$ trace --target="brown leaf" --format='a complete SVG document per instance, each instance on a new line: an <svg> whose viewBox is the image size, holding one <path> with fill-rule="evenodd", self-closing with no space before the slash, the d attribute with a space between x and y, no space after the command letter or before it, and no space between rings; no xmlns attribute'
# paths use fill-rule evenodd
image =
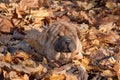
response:
<svg viewBox="0 0 120 80"><path fill-rule="evenodd" d="M52 0L39 0L38 3L39 3L39 7L48 7L52 4Z"/></svg>
<svg viewBox="0 0 120 80"><path fill-rule="evenodd" d="M22 21L17 19L12 19L12 23L16 26L20 24L19 23Z"/></svg>
<svg viewBox="0 0 120 80"><path fill-rule="evenodd" d="M113 68L115 70L118 77L118 80L120 79L120 62L118 62L120 61L116 62Z"/></svg>
<svg viewBox="0 0 120 80"><path fill-rule="evenodd" d="M34 61L30 59L31 60L27 59L29 60L25 60L20 63L23 65L25 65L29 67L36 67L36 65Z"/></svg>
<svg viewBox="0 0 120 80"><path fill-rule="evenodd" d="M0 18L0 32L7 33L11 33L13 30L13 26L11 22L7 19L3 18Z"/></svg>
<svg viewBox="0 0 120 80"><path fill-rule="evenodd" d="M22 65L16 65L8 63L1 61L0 62L0 68L7 68L5 67L9 68L6 70L10 71L8 70L13 70L26 73L31 74L35 74L36 72L45 73L47 70L45 67L40 64L36 67L34 68L29 67Z"/></svg>
<svg viewBox="0 0 120 80"><path fill-rule="evenodd" d="M91 1L91 3L87 3L86 1L82 2L83 1L77 1L77 2L79 6L84 8L85 10L92 9L90 8L94 7L94 5Z"/></svg>
<svg viewBox="0 0 120 80"><path fill-rule="evenodd" d="M41 8L38 10L31 10L31 14L35 19L34 23L39 24L41 24L43 19L45 19L45 17L49 17L53 16L53 14L50 10L46 10L46 9Z"/></svg>
<svg viewBox="0 0 120 80"><path fill-rule="evenodd" d="M85 20L88 20L90 24L93 24L93 22L90 17L89 19L89 16L87 15L88 14L83 11L82 11L80 12L81 16L83 16Z"/></svg>
<svg viewBox="0 0 120 80"><path fill-rule="evenodd" d="M4 10L4 11L8 12L6 5L4 3L0 3L0 9Z"/></svg>
<svg viewBox="0 0 120 80"><path fill-rule="evenodd" d="M107 22L109 23L101 24L99 27L99 31L102 31L103 33L107 33L110 32L114 27L115 29L115 24L112 22Z"/></svg>
<svg viewBox="0 0 120 80"><path fill-rule="evenodd" d="M17 73L18 72L13 71L10 71L9 74L10 79L12 80L19 77Z"/></svg>
<svg viewBox="0 0 120 80"><path fill-rule="evenodd" d="M8 62L12 62L12 57L10 53L8 51L4 58L5 61Z"/></svg>
<svg viewBox="0 0 120 80"><path fill-rule="evenodd" d="M59 18L58 16L57 21L68 21L69 23L70 19L66 16L61 17Z"/></svg>
<svg viewBox="0 0 120 80"><path fill-rule="evenodd" d="M105 6L110 9L112 9L116 7L117 5L114 3L110 1L111 2L106 2L106 5Z"/></svg>
<svg viewBox="0 0 120 80"><path fill-rule="evenodd" d="M58 68L55 68L52 72L52 76L50 76L50 80L57 80L56 78L58 78L58 80L82 80L87 80L88 76L84 67L79 65L80 66L75 66L71 64L67 64ZM61 77L60 79L60 75L62 75ZM62 77L63 76L65 77ZM61 78L62 78L63 79L61 79Z"/></svg>
<svg viewBox="0 0 120 80"><path fill-rule="evenodd" d="M29 78L27 74L22 75L15 71L10 71L9 73L8 71L8 76L7 76L10 80L29 80ZM3 77L7 78L6 77L6 76ZM5 71L4 72L5 74Z"/></svg>
<svg viewBox="0 0 120 80"><path fill-rule="evenodd" d="M89 35L88 39L93 40L95 40L97 38L96 33L97 35L97 30L95 28L91 28L89 31L88 37Z"/></svg>
<svg viewBox="0 0 120 80"><path fill-rule="evenodd" d="M98 20L100 21L97 22L98 24L107 26L109 28L107 25L107 23L110 27L111 28L113 26L115 26L114 22L118 22L116 21L120 18L118 16L114 15L109 15L105 17L102 16L106 14L105 13L104 11L102 14L101 12L101 16L98 16ZM112 22L112 26L111 24Z"/></svg>
<svg viewBox="0 0 120 80"><path fill-rule="evenodd" d="M119 40L120 36L118 35L114 32L110 32L107 36L106 34L106 38L105 36L104 39L107 43L116 44L117 40Z"/></svg>
<svg viewBox="0 0 120 80"><path fill-rule="evenodd" d="M17 51L14 53L14 57L19 58L21 58L25 60L29 58L30 58L30 56L24 52L22 51Z"/></svg>
<svg viewBox="0 0 120 80"><path fill-rule="evenodd" d="M112 77L113 76L113 72L109 70L104 70L101 75L104 76L108 77Z"/></svg>
<svg viewBox="0 0 120 80"><path fill-rule="evenodd" d="M38 0L21 0L20 3L21 10L23 7L23 11L24 9L25 11L28 6L29 8L32 7L38 7Z"/></svg>
<svg viewBox="0 0 120 80"><path fill-rule="evenodd" d="M9 66L12 66L8 63L1 61L0 62L0 68L3 68L5 66L9 68L10 69L12 68Z"/></svg>
<svg viewBox="0 0 120 80"><path fill-rule="evenodd" d="M42 72L40 73L44 72L44 70L45 68L41 65L37 66L39 67L33 68L32 68L20 65L12 65L11 67L15 70L26 73L30 74L38 72ZM47 70L45 70L45 71L46 71Z"/></svg>
<svg viewBox="0 0 120 80"><path fill-rule="evenodd" d="M87 70L91 70L92 68L90 65L89 67L90 61L88 58L83 58L81 62L81 63L86 69Z"/></svg>
<svg viewBox="0 0 120 80"><path fill-rule="evenodd" d="M65 80L65 75L63 74L55 75L55 74L51 76L50 79L51 80Z"/></svg>
<svg viewBox="0 0 120 80"><path fill-rule="evenodd" d="M3 70L3 75L5 79L8 78L9 78L9 73L7 71Z"/></svg>
<svg viewBox="0 0 120 80"><path fill-rule="evenodd" d="M120 26L120 18L118 19L116 24L119 26Z"/></svg>
<svg viewBox="0 0 120 80"><path fill-rule="evenodd" d="M25 75L21 78L24 80L29 80L29 76L27 74L23 74Z"/></svg>

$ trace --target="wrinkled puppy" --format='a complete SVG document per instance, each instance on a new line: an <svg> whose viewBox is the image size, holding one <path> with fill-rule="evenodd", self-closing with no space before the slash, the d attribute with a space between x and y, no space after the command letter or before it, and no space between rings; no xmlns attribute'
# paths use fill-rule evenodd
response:
<svg viewBox="0 0 120 80"><path fill-rule="evenodd" d="M33 47L36 45L37 45L36 49L38 50L40 54L46 57L48 61L69 61L73 59L79 58L80 60L82 57L82 53L81 55L82 50L82 46L80 40L78 36L80 35L78 35L79 33L79 27L74 24L66 22L55 22L53 23L47 28L37 35L38 36L40 37L35 38L35 36L32 40L36 41L35 42L35 43Z"/></svg>

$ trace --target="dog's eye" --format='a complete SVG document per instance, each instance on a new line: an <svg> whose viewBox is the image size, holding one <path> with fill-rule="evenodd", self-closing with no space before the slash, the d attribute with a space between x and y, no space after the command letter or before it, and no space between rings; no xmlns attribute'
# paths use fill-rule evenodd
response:
<svg viewBox="0 0 120 80"><path fill-rule="evenodd" d="M59 32L57 36L60 36Z"/></svg>
<svg viewBox="0 0 120 80"><path fill-rule="evenodd" d="M61 36L59 32L57 35L57 36Z"/></svg>
<svg viewBox="0 0 120 80"><path fill-rule="evenodd" d="M63 32L59 32L58 35L59 36L64 36L64 33Z"/></svg>

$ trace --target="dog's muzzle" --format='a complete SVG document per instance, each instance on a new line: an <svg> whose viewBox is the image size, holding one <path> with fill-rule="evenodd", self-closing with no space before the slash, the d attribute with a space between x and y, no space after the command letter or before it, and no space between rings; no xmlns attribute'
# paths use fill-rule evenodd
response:
<svg viewBox="0 0 120 80"><path fill-rule="evenodd" d="M74 41L69 37L65 36L61 36L55 41L54 45L54 49L58 52L68 52L66 53L73 52L75 49L76 51L76 45Z"/></svg>

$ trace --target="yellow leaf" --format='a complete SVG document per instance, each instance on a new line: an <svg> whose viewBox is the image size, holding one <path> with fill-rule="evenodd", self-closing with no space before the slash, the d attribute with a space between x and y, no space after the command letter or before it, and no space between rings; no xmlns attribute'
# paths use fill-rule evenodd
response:
<svg viewBox="0 0 120 80"><path fill-rule="evenodd" d="M24 80L29 80L29 76L26 74L24 74L23 79Z"/></svg>
<svg viewBox="0 0 120 80"><path fill-rule="evenodd" d="M63 74L55 75L55 74L51 76L50 79L51 80L65 80L65 75Z"/></svg>
<svg viewBox="0 0 120 80"><path fill-rule="evenodd" d="M38 9L40 10L33 10L31 11L31 15L35 18L35 22L33 22L39 24L40 23L41 25L41 21L44 19L46 18L44 17L48 17L52 15L52 14L53 13L48 10L46 10L42 8Z"/></svg>
<svg viewBox="0 0 120 80"><path fill-rule="evenodd" d="M112 77L113 75L112 71L108 70L104 70L102 74L104 76L108 77Z"/></svg>
<svg viewBox="0 0 120 80"><path fill-rule="evenodd" d="M15 53L15 57L22 58L25 60L29 58L30 56L25 53L26 52L20 51L16 51Z"/></svg>
<svg viewBox="0 0 120 80"><path fill-rule="evenodd" d="M112 2L107 2L105 6L110 9L114 9L112 8L116 7L116 4Z"/></svg>
<svg viewBox="0 0 120 80"><path fill-rule="evenodd" d="M120 80L120 64L118 63L116 63L113 68L115 70L118 77L118 80Z"/></svg>
<svg viewBox="0 0 120 80"><path fill-rule="evenodd" d="M4 58L5 61L10 62L12 61L12 57L10 53L8 51Z"/></svg>

